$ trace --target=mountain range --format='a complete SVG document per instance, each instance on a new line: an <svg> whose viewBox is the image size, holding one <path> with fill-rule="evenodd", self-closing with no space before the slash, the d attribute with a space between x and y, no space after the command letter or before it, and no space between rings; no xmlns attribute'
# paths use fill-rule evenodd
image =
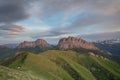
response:
<svg viewBox="0 0 120 80"><path fill-rule="evenodd" d="M12 56L17 52L29 52L38 53L43 52L50 49L50 50L53 49L51 50L55 49L64 50L74 49L78 49L80 48L94 50L98 50L98 48L94 46L95 45L82 39L78 39L74 37L67 37L69 38L64 38L60 39L57 45L55 46L53 46L46 41L47 40L42 39L38 39L34 41L24 41L14 47L15 48L8 46L10 45L1 45L0 48L0 55L1 53L0 59L3 59L11 56L12 54Z"/></svg>
<svg viewBox="0 0 120 80"><path fill-rule="evenodd" d="M110 53L101 49L92 43L86 41L80 38L80 39L73 37L67 37L69 38L64 38L60 39L57 45L55 46L50 45L48 42L42 39L38 39L35 41L25 41L21 43L15 48L11 48L3 46L0 47L0 54L1 58L0 63L0 80L46 80L120 80L120 57Z"/></svg>
<svg viewBox="0 0 120 80"><path fill-rule="evenodd" d="M120 39L109 39L111 40L98 41L93 43L94 45L103 50L105 50L111 53L116 55L120 55Z"/></svg>

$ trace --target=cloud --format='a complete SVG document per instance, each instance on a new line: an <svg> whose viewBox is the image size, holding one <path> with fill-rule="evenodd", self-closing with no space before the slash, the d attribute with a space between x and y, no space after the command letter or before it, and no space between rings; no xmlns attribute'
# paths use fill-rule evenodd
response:
<svg viewBox="0 0 120 80"><path fill-rule="evenodd" d="M71 25L67 28L65 29L68 29L72 31L74 31L81 30L79 31L84 30L85 30L86 33L86 30L85 29L89 30L88 29L90 30L91 29L94 31L95 30L99 32L98 28L99 29L105 31L113 31L120 30L120 26L119 28L120 24L120 18L118 19L117 17L109 16L104 16L93 14L88 14L88 15L82 18L80 18L76 19L73 23L72 21L72 25Z"/></svg>
<svg viewBox="0 0 120 80"><path fill-rule="evenodd" d="M84 0L37 0L31 3L31 8L29 9L30 13L34 16L36 16L44 20L45 19L49 17L54 16L56 14L62 13L66 15L69 15L74 13L74 15L77 11L79 13L82 9L83 6L81 5L84 5Z"/></svg>
<svg viewBox="0 0 120 80"><path fill-rule="evenodd" d="M52 29L46 31L40 32L38 32L31 35L32 38L51 38L63 35L68 34L70 34L68 31L60 30L59 31L55 29L50 30Z"/></svg>
<svg viewBox="0 0 120 80"><path fill-rule="evenodd" d="M120 0L112 1L114 0L88 0L90 1L86 0L37 0L31 3L31 12L38 11L36 12L40 14L37 15L45 17L52 16L55 14L60 13L69 14L67 15L71 14L80 13L82 11L89 11L89 12L98 14L103 15L110 15L114 16L116 15L120 15L119 12L120 14Z"/></svg>
<svg viewBox="0 0 120 80"><path fill-rule="evenodd" d="M27 19L29 15L28 14L26 11L26 6L28 5L26 1L24 0L0 0L0 23L11 23L26 19L26 17Z"/></svg>
<svg viewBox="0 0 120 80"><path fill-rule="evenodd" d="M120 31L115 31L117 32L110 32L100 33L92 34L80 35L82 36L79 35L78 37L81 37L87 40L92 41L96 41L101 40L99 41L103 40L116 39L118 39L119 38L120 40Z"/></svg>
<svg viewBox="0 0 120 80"><path fill-rule="evenodd" d="M22 26L10 24L5 24L7 25L2 25L0 26L0 30L1 34L6 34L7 33L9 35L16 35L24 31L24 28Z"/></svg>
<svg viewBox="0 0 120 80"><path fill-rule="evenodd" d="M64 15L62 20L60 21L63 21L60 26L61 26L66 23L69 22L69 19L84 12L86 13L90 13L101 17L102 15L107 16L112 16L116 17L120 16L120 0L113 1L113 0L82 0L1 0L0 3L0 22L7 23L15 22L26 19L27 18L33 16L37 18L40 17L38 18L45 20L43 19L48 19L48 18L60 13ZM81 21L82 20L78 19L79 20ZM95 18L94 20L96 20ZM76 22L78 22L77 20Z"/></svg>
<svg viewBox="0 0 120 80"><path fill-rule="evenodd" d="M20 39L21 40L27 36L27 39L33 39L42 37L44 38L48 38L52 40L52 38L59 38L64 36L84 34L85 33L90 33L88 34L94 33L96 36L96 33L103 32L120 31L120 0L0 0L0 25L3 24L5 24L0 27L0 35L3 35L0 37L4 37L7 35L17 35L18 38L16 40ZM23 26L18 27L18 25L14 25L17 23ZM36 23L34 22L35 20L39 22L40 21L42 22L40 23ZM8 25L8 24L12 24L13 25ZM46 27L49 26L50 26L50 28ZM87 37L91 38L88 36L87 36ZM111 35L114 36L116 35ZM21 22L22 20L22 24ZM25 27L25 31L24 29Z"/></svg>
<svg viewBox="0 0 120 80"><path fill-rule="evenodd" d="M118 29L118 27L120 24L120 0L88 0L37 0L31 3L31 8L29 8L29 12L30 12L32 16L39 18L44 21L45 20L49 19L51 17L55 17L55 15L61 14L63 15L62 18L61 18L56 21L53 21L57 23L59 21L60 21L58 25L56 26L55 24L55 26L64 30L64 29L68 30L68 29L72 31L70 32L76 32L74 31L79 29L82 30L84 28L91 26L98 25L102 28L106 27L106 30L108 30L113 26L111 26L108 27L103 25L110 25L111 23L116 25L114 29L114 30ZM87 16L81 17L78 16L81 16L82 16L85 15ZM74 21L73 22L74 18L76 18L76 20ZM77 16L78 18L75 17Z"/></svg>
<svg viewBox="0 0 120 80"><path fill-rule="evenodd" d="M89 2L88 6L89 8L88 7L89 10L88 11L92 10L91 11L91 12L102 15L112 16L116 16L120 15L120 5L119 7L120 3L120 0L115 0L117 1L111 0L93 0Z"/></svg>

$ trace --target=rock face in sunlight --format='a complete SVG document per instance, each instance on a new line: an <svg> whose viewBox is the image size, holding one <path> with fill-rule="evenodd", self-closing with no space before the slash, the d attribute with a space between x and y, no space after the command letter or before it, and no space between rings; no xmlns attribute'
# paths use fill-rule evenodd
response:
<svg viewBox="0 0 120 80"><path fill-rule="evenodd" d="M20 44L19 44L17 48L32 48L37 47L44 48L49 47L51 46L47 43L48 42L43 39L38 39L35 41L30 41L32 42L25 41Z"/></svg>
<svg viewBox="0 0 120 80"><path fill-rule="evenodd" d="M76 48L82 48L86 49L99 50L98 48L94 46L95 45L82 39L78 39L74 37L69 37L67 38L63 38L59 41L58 46L58 47L60 50L64 50Z"/></svg>

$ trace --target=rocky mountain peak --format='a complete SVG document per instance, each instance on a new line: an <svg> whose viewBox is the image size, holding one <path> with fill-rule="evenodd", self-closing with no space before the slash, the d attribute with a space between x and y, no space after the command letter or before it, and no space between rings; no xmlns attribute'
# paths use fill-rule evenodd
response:
<svg viewBox="0 0 120 80"><path fill-rule="evenodd" d="M79 39L75 37L69 37L67 38L63 38L59 41L58 46L58 47L60 50L64 50L76 48L80 48L89 49L98 50L98 48L94 46L95 45L80 38L81 39Z"/></svg>
<svg viewBox="0 0 120 80"><path fill-rule="evenodd" d="M48 42L43 39L37 39L35 42L36 46L43 47L49 47L51 46L47 43Z"/></svg>
<svg viewBox="0 0 120 80"><path fill-rule="evenodd" d="M19 44L17 48L28 48L41 47L42 48L49 47L51 46L47 43L48 42L43 39L38 39L35 41L25 41Z"/></svg>

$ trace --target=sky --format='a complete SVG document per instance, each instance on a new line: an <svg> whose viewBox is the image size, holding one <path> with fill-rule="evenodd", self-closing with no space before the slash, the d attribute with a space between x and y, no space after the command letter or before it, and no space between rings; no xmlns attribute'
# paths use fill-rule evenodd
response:
<svg viewBox="0 0 120 80"><path fill-rule="evenodd" d="M56 44L60 38L71 36L82 38L89 41L93 41L111 39L120 38L120 0L0 0L0 44L15 43L19 43L23 41L31 41L42 38L43 39L47 40L48 42L52 44Z"/></svg>

